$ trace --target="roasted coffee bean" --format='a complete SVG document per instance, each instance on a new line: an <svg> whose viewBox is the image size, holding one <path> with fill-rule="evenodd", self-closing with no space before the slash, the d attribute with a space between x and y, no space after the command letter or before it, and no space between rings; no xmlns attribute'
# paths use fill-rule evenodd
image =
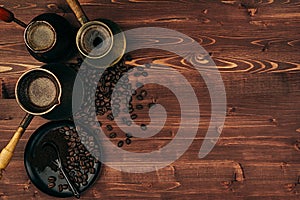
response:
<svg viewBox="0 0 300 200"><path fill-rule="evenodd" d="M141 96L146 97L147 95L147 91L146 90L142 90L140 93Z"/></svg>
<svg viewBox="0 0 300 200"><path fill-rule="evenodd" d="M95 169L93 168L89 168L89 173L91 174L95 174Z"/></svg>
<svg viewBox="0 0 300 200"><path fill-rule="evenodd" d="M134 112L134 109L133 108L129 108L128 112L130 113L130 114Z"/></svg>
<svg viewBox="0 0 300 200"><path fill-rule="evenodd" d="M139 72L135 72L134 75L136 77L138 77L142 74Z"/></svg>
<svg viewBox="0 0 300 200"><path fill-rule="evenodd" d="M122 147L124 143L123 141L119 141L118 143L118 147Z"/></svg>
<svg viewBox="0 0 300 200"><path fill-rule="evenodd" d="M109 137L112 138L116 138L117 136L118 135L114 132L110 133Z"/></svg>
<svg viewBox="0 0 300 200"><path fill-rule="evenodd" d="M94 166L94 162L92 161L89 162L90 166Z"/></svg>
<svg viewBox="0 0 300 200"><path fill-rule="evenodd" d="M85 186L89 183L87 181L83 181L82 184L84 186Z"/></svg>
<svg viewBox="0 0 300 200"><path fill-rule="evenodd" d="M90 157L91 155L91 153L87 151L85 152L85 156ZM97 146L94 147L97 148L99 146L95 147ZM92 157L91 156L91 158L92 158Z"/></svg>
<svg viewBox="0 0 300 200"><path fill-rule="evenodd" d="M144 71L143 73L142 71L142 76L147 77L148 76L148 72Z"/></svg>
<svg viewBox="0 0 300 200"><path fill-rule="evenodd" d="M136 107L137 110L142 110L143 109L143 105L141 104L137 104Z"/></svg>
<svg viewBox="0 0 300 200"><path fill-rule="evenodd" d="M53 182L49 182L51 183L48 183L48 188L50 189L55 187L57 185Z"/></svg>
<svg viewBox="0 0 300 200"><path fill-rule="evenodd" d="M58 186L58 191L61 192L63 191L63 186L64 185L60 184Z"/></svg>
<svg viewBox="0 0 300 200"><path fill-rule="evenodd" d="M94 145L94 142L90 142L89 145L91 147L95 146Z"/></svg>
<svg viewBox="0 0 300 200"><path fill-rule="evenodd" d="M126 138L132 138L133 136L132 137L131 133L127 133L125 134Z"/></svg>
<svg viewBox="0 0 300 200"><path fill-rule="evenodd" d="M91 167L88 161L87 163L86 161L85 166L88 168L92 167L92 165Z"/></svg>
<svg viewBox="0 0 300 200"><path fill-rule="evenodd" d="M81 171L77 171L77 176L80 177L83 175Z"/></svg>
<svg viewBox="0 0 300 200"><path fill-rule="evenodd" d="M68 164L68 169L71 170L74 168L73 166L69 165Z"/></svg>
<svg viewBox="0 0 300 200"><path fill-rule="evenodd" d="M83 181L81 177L78 177L77 181L78 183L82 183Z"/></svg>
<svg viewBox="0 0 300 200"><path fill-rule="evenodd" d="M126 117L122 117L122 121L125 125L127 121L127 118Z"/></svg>
<svg viewBox="0 0 300 200"><path fill-rule="evenodd" d="M126 120L126 125L129 126L133 125L132 124L132 121L128 120L127 122Z"/></svg>
<svg viewBox="0 0 300 200"><path fill-rule="evenodd" d="M59 174L58 177L60 179L64 179L64 176L61 174Z"/></svg>
<svg viewBox="0 0 300 200"><path fill-rule="evenodd" d="M60 128L59 131L61 133L65 133L65 132L64 128Z"/></svg>
<svg viewBox="0 0 300 200"><path fill-rule="evenodd" d="M52 183L56 181L56 177L52 176L49 176L48 178L48 182Z"/></svg>
<svg viewBox="0 0 300 200"><path fill-rule="evenodd" d="M155 106L157 104L153 103L149 103L148 106L150 108Z"/></svg>
<svg viewBox="0 0 300 200"><path fill-rule="evenodd" d="M143 83L139 82L136 82L136 87L139 88L143 87Z"/></svg>
<svg viewBox="0 0 300 200"><path fill-rule="evenodd" d="M74 155L74 151L72 151L68 153L70 154L68 155L73 156Z"/></svg>
<svg viewBox="0 0 300 200"><path fill-rule="evenodd" d="M63 184L63 189L66 190L69 188L68 184Z"/></svg>
<svg viewBox="0 0 300 200"><path fill-rule="evenodd" d="M147 126L145 124L141 124L141 128L143 131L147 130Z"/></svg>
<svg viewBox="0 0 300 200"><path fill-rule="evenodd" d="M86 181L88 179L88 175L87 174L83 174L82 177L83 181Z"/></svg>
<svg viewBox="0 0 300 200"><path fill-rule="evenodd" d="M80 160L80 166L84 166L84 164L85 164L83 160Z"/></svg>
<svg viewBox="0 0 300 200"><path fill-rule="evenodd" d="M70 177L74 177L75 176L75 172L74 171L70 171L69 173Z"/></svg>
<svg viewBox="0 0 300 200"><path fill-rule="evenodd" d="M77 143L80 143L81 141L80 137L79 139L78 137L76 140Z"/></svg>
<svg viewBox="0 0 300 200"><path fill-rule="evenodd" d="M107 125L106 128L108 131L112 131L113 129L114 128L110 125Z"/></svg>
<svg viewBox="0 0 300 200"><path fill-rule="evenodd" d="M125 141L127 145L131 144L131 139L127 138L126 139Z"/></svg>
<svg viewBox="0 0 300 200"><path fill-rule="evenodd" d="M138 95L136 96L137 100L141 100L140 101L144 99L142 95Z"/></svg>
<svg viewBox="0 0 300 200"><path fill-rule="evenodd" d="M132 92L131 92L134 97L137 93L137 91L136 90L132 90Z"/></svg>
<svg viewBox="0 0 300 200"><path fill-rule="evenodd" d="M76 144L75 142L72 142L70 146L71 148L75 148Z"/></svg>
<svg viewBox="0 0 300 200"><path fill-rule="evenodd" d="M136 118L138 117L137 114L132 114L131 117L132 120L138 119Z"/></svg>
<svg viewBox="0 0 300 200"><path fill-rule="evenodd" d="M114 120L114 116L112 114L108 114L110 115L107 115L107 119L111 121L112 121Z"/></svg>

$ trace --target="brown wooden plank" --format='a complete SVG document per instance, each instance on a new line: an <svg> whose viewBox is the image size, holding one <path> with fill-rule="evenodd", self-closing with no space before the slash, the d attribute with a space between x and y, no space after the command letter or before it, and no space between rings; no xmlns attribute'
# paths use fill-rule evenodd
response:
<svg viewBox="0 0 300 200"><path fill-rule="evenodd" d="M189 113L192 113L194 107L199 106L201 113L201 120L196 138L183 156L166 168L143 174L129 174L105 166L99 179L93 187L82 195L82 199L227 199L299 199L300 185L296 183L300 174L299 167L299 102L299 51L300 43L299 39L300 5L297 0L255 1L250 0L232 1L214 1L166 0L162 1L150 0L116 0L112 1L80 0L89 18L94 19L101 17L111 19L121 25L124 30L146 26L154 26L174 29L190 36L198 42L209 52L221 72L225 87L228 104L226 120L222 134L212 152L203 160L198 159L198 153L208 126L210 114L210 99L205 83L186 62L176 55L152 49L132 52L133 61L129 63L137 65L151 62L172 67L182 73L192 85L200 102L189 107ZM5 147L25 113L18 106L13 98L15 84L19 76L26 70L44 65L30 57L23 43L23 28L16 25L0 22L0 79L5 86L0 88L0 148ZM21 198L40 199L54 199L39 191L28 181L23 162L24 149L31 133L47 121L36 116L16 148L15 156L6 171L0 185L0 199L17 199ZM177 132L179 121L178 102L166 89L148 88L168 110L169 120L162 132L151 139L133 139L131 146L123 146L127 150L137 152L148 152L162 147L170 142ZM38 1L28 0L19 2L0 0L0 4L12 10L16 16L26 22L41 13L53 11L65 16L75 25L79 26L75 18L63 0ZM150 122L147 113L141 113L138 122ZM259 10L251 17L248 12L255 8ZM161 67L161 74L167 75L167 69ZM125 163L115 163L126 168ZM105 152L111 155L115 152ZM243 175L241 170L236 166L241 166ZM119 142L117 138L113 143Z"/></svg>

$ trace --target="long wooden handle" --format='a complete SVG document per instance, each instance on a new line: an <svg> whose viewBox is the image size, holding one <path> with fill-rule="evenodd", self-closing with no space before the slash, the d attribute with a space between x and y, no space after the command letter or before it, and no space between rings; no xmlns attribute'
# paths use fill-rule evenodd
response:
<svg viewBox="0 0 300 200"><path fill-rule="evenodd" d="M89 20L85 13L84 12L78 0L66 0L66 1L76 16L78 20L81 24L82 25L88 22Z"/></svg>
<svg viewBox="0 0 300 200"><path fill-rule="evenodd" d="M12 157L13 157L14 151L21 137L32 120L33 119L33 115L29 114L26 114L24 118L20 124L18 128L9 142L3 150L1 151L0 156L0 180L2 177L2 173L8 165Z"/></svg>

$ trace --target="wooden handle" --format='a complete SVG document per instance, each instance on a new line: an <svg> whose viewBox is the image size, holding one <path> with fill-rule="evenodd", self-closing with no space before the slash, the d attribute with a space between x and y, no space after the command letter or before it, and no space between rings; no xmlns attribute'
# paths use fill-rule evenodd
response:
<svg viewBox="0 0 300 200"><path fill-rule="evenodd" d="M14 14L10 11L4 8L5 7L0 7L0 20L1 20L8 23L12 22L14 19Z"/></svg>
<svg viewBox="0 0 300 200"><path fill-rule="evenodd" d="M88 22L89 20L85 13L84 12L78 0L66 0L66 1L76 16L81 25L82 25Z"/></svg>
<svg viewBox="0 0 300 200"><path fill-rule="evenodd" d="M0 156L0 180L2 177L2 173L8 165L14 153L14 151L21 137L30 123L33 118L33 115L27 114L26 115L20 124L20 125L9 142L3 150L1 151Z"/></svg>
<svg viewBox="0 0 300 200"><path fill-rule="evenodd" d="M26 24L20 20L14 17L14 14L10 11L3 7L0 7L0 20L1 20L8 23L13 22L13 21L19 25L25 28L27 27L27 24Z"/></svg>

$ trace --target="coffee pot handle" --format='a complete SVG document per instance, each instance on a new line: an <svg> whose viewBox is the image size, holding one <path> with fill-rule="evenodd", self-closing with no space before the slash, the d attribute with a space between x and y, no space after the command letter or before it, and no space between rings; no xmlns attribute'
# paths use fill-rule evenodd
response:
<svg viewBox="0 0 300 200"><path fill-rule="evenodd" d="M14 19L14 14L10 11L3 7L0 7L0 20L1 20L8 23L12 22Z"/></svg>
<svg viewBox="0 0 300 200"><path fill-rule="evenodd" d="M21 137L32 120L33 119L33 115L27 113L20 124L13 136L9 142L3 150L1 151L0 156L0 179L2 178L2 174L5 169L8 165L12 157L13 157L14 151Z"/></svg>
<svg viewBox="0 0 300 200"><path fill-rule="evenodd" d="M14 17L14 14L10 11L3 7L0 7L0 20L1 20L8 23L13 22L14 22L23 27L25 28L28 26L25 23Z"/></svg>
<svg viewBox="0 0 300 200"><path fill-rule="evenodd" d="M66 0L66 1L76 16L81 25L82 25L88 22L89 20L85 13L84 12L78 0Z"/></svg>

